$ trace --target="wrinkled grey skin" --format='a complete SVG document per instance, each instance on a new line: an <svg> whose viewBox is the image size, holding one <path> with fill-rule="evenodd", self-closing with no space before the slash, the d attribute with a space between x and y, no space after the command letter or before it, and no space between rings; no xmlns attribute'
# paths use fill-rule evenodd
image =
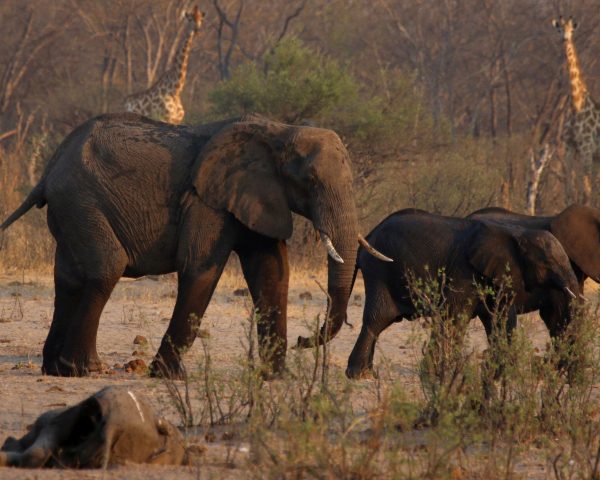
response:
<svg viewBox="0 0 600 480"><path fill-rule="evenodd" d="M555 216L532 216L520 214L501 208L495 207L486 208L473 212L467 217L490 223L497 223L547 231L553 234L561 244L569 258L579 284L580 292L583 292L583 284L588 277L600 283L600 210L592 207L574 204ZM523 313L539 309L540 315L547 325L556 325L560 329L562 325L570 323L570 309L565 305L557 306L563 299L552 292L542 292L541 297L533 301L529 308L523 308Z"/></svg>
<svg viewBox="0 0 600 480"><path fill-rule="evenodd" d="M542 292L551 291L567 301L566 287L578 294L578 284L566 254L558 241L549 232L488 224L474 220L440 216L412 209L395 212L381 222L367 237L370 244L382 253L394 259L394 263L374 262L360 249L356 267L361 269L365 284L366 298L361 331L349 359L346 374L351 378L357 378L372 370L375 344L380 333L394 322L417 317L419 312L412 301L409 286L411 273L415 278L440 280L438 273L443 269L447 283L443 293L451 316L463 313L472 318L479 316L490 340L494 329L492 312L494 308L492 296L482 300L478 294L476 284L496 289L508 275L514 294L513 309L519 309L528 304Z"/></svg>
<svg viewBox="0 0 600 480"><path fill-rule="evenodd" d="M72 407L48 411L39 416L28 432L20 440L9 436L0 450L0 466L7 466L33 468L50 467L83 468L101 468L128 463L145 463L165 465L180 465L185 455L184 440L179 430L163 418L158 417L145 399L140 395L122 387L108 387Z"/></svg>
<svg viewBox="0 0 600 480"><path fill-rule="evenodd" d="M261 355L276 374L284 368L286 348L286 313L289 270L285 240L292 235L292 211L311 220L316 230L328 236L345 263L328 262L328 292L331 298L331 332L337 331L345 319L357 249L358 226L352 190L352 177L348 153L338 136L328 129L289 126L253 116L198 127L176 126L151 120L134 114L113 114L93 118L75 129L58 147L40 181L23 204L0 228L4 229L33 206L48 206L48 226L57 243L55 266L55 311L43 353L43 372L56 375L82 375L102 369L96 349L96 333L103 308L119 278L178 272L178 294L172 318L150 371L181 378L181 355L194 341L198 326L231 251L237 252L255 307L261 312L258 327Z"/></svg>

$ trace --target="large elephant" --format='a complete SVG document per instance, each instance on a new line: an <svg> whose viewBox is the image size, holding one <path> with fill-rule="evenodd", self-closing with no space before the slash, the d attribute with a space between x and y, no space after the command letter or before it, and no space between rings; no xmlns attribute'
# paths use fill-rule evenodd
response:
<svg viewBox="0 0 600 480"><path fill-rule="evenodd" d="M111 114L90 119L67 136L49 162L41 180L17 210L0 226L3 230L34 206L48 206L47 218L50 231L56 240L55 277L55 308L51 327L43 349L43 372L55 375L82 375L102 368L95 344L101 312L119 278L178 272L178 293L172 317L150 372L181 377L181 355L194 341L199 324L231 251L237 252L255 306L259 311L258 331L261 355L277 374L284 366L286 350L286 313L289 270L285 240L292 234L292 211L310 219L329 250L328 277L332 331L344 323L357 250L358 225L352 191L352 178L349 156L339 137L332 131L318 128L289 126L254 116L197 127L175 126L131 114Z"/></svg>
<svg viewBox="0 0 600 480"><path fill-rule="evenodd" d="M361 249L358 255L357 268L361 269L365 284L366 298L361 331L349 359L347 373L349 377L356 378L372 368L376 340L382 331L396 321L415 318L419 312L412 299L410 288L412 276L423 279L431 278L438 279L441 273L448 279L443 292L451 317L463 312L471 319L479 315L489 338L493 331L493 296L482 299L477 285L495 288L509 275L514 294L512 308L518 309L546 290L568 299L578 294L578 283L567 256L559 242L549 232L490 224L474 220L440 216L412 209L395 212L377 225L367 237L368 242L379 251L393 258L394 264L372 262Z"/></svg>

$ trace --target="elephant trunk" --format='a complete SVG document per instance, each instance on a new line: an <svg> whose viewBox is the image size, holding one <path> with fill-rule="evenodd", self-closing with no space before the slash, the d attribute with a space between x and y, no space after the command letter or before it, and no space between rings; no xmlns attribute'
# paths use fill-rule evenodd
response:
<svg viewBox="0 0 600 480"><path fill-rule="evenodd" d="M321 345L335 336L347 318L347 308L351 292L358 248L358 223L354 203L349 193L326 192L329 194L315 202L313 221L315 228L320 232L323 243L328 253L328 283L327 287L329 316L321 328L318 337L299 337L297 347L308 348L317 344Z"/></svg>

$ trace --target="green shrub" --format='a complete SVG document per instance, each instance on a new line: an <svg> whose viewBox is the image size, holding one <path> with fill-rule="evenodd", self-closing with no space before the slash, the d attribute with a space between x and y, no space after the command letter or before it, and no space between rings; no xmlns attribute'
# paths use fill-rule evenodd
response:
<svg viewBox="0 0 600 480"><path fill-rule="evenodd" d="M232 116L250 112L257 112L272 118L291 123L307 121L338 131L348 137L350 141L360 144L394 146L412 143L418 138L430 139L432 120L428 112L424 109L421 95L414 88L412 79L397 70L392 71L382 70L378 84L365 86L355 78L347 67L324 54L305 45L299 39L291 38L283 41L265 56L263 65L250 61L242 64L234 70L231 79L219 83L209 94L212 116L219 117Z"/></svg>
<svg viewBox="0 0 600 480"><path fill-rule="evenodd" d="M358 85L347 69L334 60L302 44L299 40L292 38L283 41L264 57L264 67L254 62L244 63L235 69L230 80L222 82L210 93L209 99L212 104L212 113L221 116L234 115L247 112L258 112L277 119L289 122L296 122L306 119L331 119L345 102L354 102L358 96Z"/></svg>

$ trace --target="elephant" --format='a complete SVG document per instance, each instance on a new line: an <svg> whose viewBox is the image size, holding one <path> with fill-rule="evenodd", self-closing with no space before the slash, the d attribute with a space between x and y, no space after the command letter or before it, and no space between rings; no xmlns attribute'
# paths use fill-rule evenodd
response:
<svg viewBox="0 0 600 480"><path fill-rule="evenodd" d="M330 300L330 328L319 335L330 336L344 323L358 245L357 240L370 249L359 234L349 154L339 137L332 130L286 125L255 115L194 127L166 124L131 113L102 115L84 122L65 138L49 161L40 180L17 210L0 226L2 231L32 208L47 205L47 224L56 241L54 277L55 285L55 305L52 323L43 350L43 372L50 375L79 376L103 369L96 348L96 337L102 310L119 278L178 272L178 290L173 315L150 369L151 374L181 378L184 374L181 362L182 354L192 345L200 322L231 252L237 253L252 299L260 317L257 325L261 358L274 376L283 372L287 347L286 316L289 271L286 240L292 235L292 212L308 218L319 233L328 252L328 293Z"/></svg>
<svg viewBox="0 0 600 480"><path fill-rule="evenodd" d="M473 212L466 217L483 221L492 221L529 228L549 231L559 240L570 259L581 288L584 282L589 277L600 284L600 209L588 206L573 204L555 216L533 216L521 214L499 207L488 207Z"/></svg>
<svg viewBox="0 0 600 480"><path fill-rule="evenodd" d="M361 270L364 280L366 297L361 331L349 358L346 373L349 378L360 377L372 371L375 344L382 331L394 322L418 317L419 310L413 301L410 288L412 276L422 279L445 277L448 283L439 282L451 318L461 313L471 318L479 315L490 341L495 327L492 312L495 305L493 294L482 298L480 287L492 288L496 293L503 282L513 290L511 309L519 309L542 291L550 290L566 298L571 298L579 292L578 283L567 256L557 239L549 232L492 224L470 219L441 216L414 209L405 209L392 214L375 227L367 237L367 241L380 252L394 259L392 264L371 262L363 250L359 250L356 268Z"/></svg>
<svg viewBox="0 0 600 480"><path fill-rule="evenodd" d="M490 223L498 223L532 229L544 230L553 234L561 244L569 258L575 274L578 280L580 292L583 292L583 286L586 279L591 277L595 282L600 282L600 210L589 206L573 204L555 216L532 216L520 214L498 207L490 207L478 210L466 217ZM535 300L529 309L524 309L523 313L539 309L540 315L547 325L558 326L570 322L570 310L566 305L556 308L562 297L556 298L556 293L548 294L544 292L540 298Z"/></svg>
<svg viewBox="0 0 600 480"><path fill-rule="evenodd" d="M129 463L147 463L159 465L181 465L186 454L183 435L167 420L156 415L147 401L140 395L123 387L106 387L73 407L51 410L40 415L24 436L20 439L8 437L0 450L0 466L7 466L31 468L53 467L72 468L102 468Z"/></svg>

